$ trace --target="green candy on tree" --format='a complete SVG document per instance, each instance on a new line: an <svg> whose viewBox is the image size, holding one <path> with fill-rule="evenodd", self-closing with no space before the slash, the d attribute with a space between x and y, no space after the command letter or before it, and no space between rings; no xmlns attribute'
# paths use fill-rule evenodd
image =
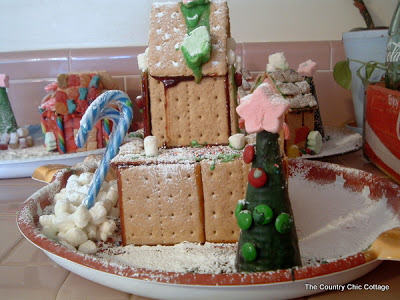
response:
<svg viewBox="0 0 400 300"><path fill-rule="evenodd" d="M267 205L263 204L256 206L253 212L253 217L256 224L260 224L265 225L271 222L271 221L273 217L273 212L271 208Z"/></svg>
<svg viewBox="0 0 400 300"><path fill-rule="evenodd" d="M249 229L251 227L253 219L252 216L251 212L247 210L243 210L238 214L237 221L240 228L240 229L245 230Z"/></svg>
<svg viewBox="0 0 400 300"><path fill-rule="evenodd" d="M254 261L257 257L257 252L256 248L252 243L248 242L244 244L243 244L241 248L241 253L243 257L246 261L250 262Z"/></svg>

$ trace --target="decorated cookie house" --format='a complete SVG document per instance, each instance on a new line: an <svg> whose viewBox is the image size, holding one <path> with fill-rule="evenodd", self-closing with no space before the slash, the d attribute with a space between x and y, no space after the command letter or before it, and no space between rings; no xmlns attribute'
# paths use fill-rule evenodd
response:
<svg viewBox="0 0 400 300"><path fill-rule="evenodd" d="M229 136L237 132L236 97L236 90L234 61L228 61L234 50L234 40L230 38L230 28L227 2L221 1L209 3L201 14L199 25L204 26L191 25L190 17L193 12L189 9L182 8L181 3L162 3L153 5L150 20L150 26L149 45L142 71L142 95L139 99L139 105L144 111L144 127L145 135L157 135L159 146L189 146L193 140L201 144L226 144ZM207 37L208 33L210 38L208 45L209 49L202 49L203 53L193 61L186 60L184 53L194 49L196 41Z"/></svg>
<svg viewBox="0 0 400 300"><path fill-rule="evenodd" d="M79 73L61 74L57 77L57 81L49 85L45 88L49 93L43 100L39 108L43 134L52 133L55 140L56 148L59 153L72 153L82 151L94 150L105 146L112 127L112 121L106 120L98 122L95 129L90 134L89 139L84 148L77 148L74 139L77 132L80 126L80 121L83 115L90 104L94 100L101 94L107 90L118 89L118 85L112 77L105 72L88 72L86 73Z"/></svg>
<svg viewBox="0 0 400 300"><path fill-rule="evenodd" d="M316 69L316 64L310 60L301 64L298 71L288 68L283 53L277 53L270 56L270 58L276 56L282 56L284 66L280 69L273 68L265 73L259 75L256 79L254 88L261 84L269 75L280 92L290 103L290 107L285 119L289 133L285 138L284 149L289 157L297 157L300 153L309 154L318 154L322 146L322 138L324 134L323 126L319 111L312 75L307 68L307 72L300 74L301 70L308 67L303 66L312 64L311 68ZM309 76L302 76L307 73Z"/></svg>
<svg viewBox="0 0 400 300"><path fill-rule="evenodd" d="M157 136L159 147L164 146L158 156L132 159L135 155L123 146L112 164L117 171L119 184L122 233L124 244L174 244L185 241L202 243L206 241L215 242L233 242L238 240L239 233L234 214L237 200L244 197L248 167L240 160L241 152L233 150L227 146L210 146L228 144L229 137L237 132L236 95L236 88L232 40L230 34L228 7L226 1L214 1L201 6L201 26L192 28L184 18L193 12L185 12L180 3L158 3L152 5L149 45L148 50L138 59L142 72L142 95L138 100L144 112L145 135ZM189 38L200 39L206 38L209 34L209 52L200 65L193 67L193 63L184 58L185 47L191 51L194 43ZM195 145L199 147L182 147Z"/></svg>

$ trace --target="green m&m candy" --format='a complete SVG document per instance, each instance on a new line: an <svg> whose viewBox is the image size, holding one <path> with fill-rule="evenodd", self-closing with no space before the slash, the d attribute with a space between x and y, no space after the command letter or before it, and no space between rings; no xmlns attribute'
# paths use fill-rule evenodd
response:
<svg viewBox="0 0 400 300"><path fill-rule="evenodd" d="M254 261L257 257L257 252L256 248L252 243L248 242L247 242L243 244L241 248L241 253L244 259L249 262Z"/></svg>
<svg viewBox="0 0 400 300"><path fill-rule="evenodd" d="M244 204L243 200L242 200L238 201L238 202L236 206L235 213L235 217L237 218L239 214L244 208Z"/></svg>
<svg viewBox="0 0 400 300"><path fill-rule="evenodd" d="M271 221L273 217L273 212L271 208L267 205L263 204L256 206L253 212L253 217L256 224L260 224L265 225L271 222Z"/></svg>
<svg viewBox="0 0 400 300"><path fill-rule="evenodd" d="M276 218L275 223L275 227L278 232L284 234L289 232L291 228L293 223L293 219L292 218L289 214L285 213L282 213Z"/></svg>
<svg viewBox="0 0 400 300"><path fill-rule="evenodd" d="M243 210L238 214L237 223L238 221L238 225L242 230L246 230L250 228L252 224L252 215L250 211L248 210Z"/></svg>

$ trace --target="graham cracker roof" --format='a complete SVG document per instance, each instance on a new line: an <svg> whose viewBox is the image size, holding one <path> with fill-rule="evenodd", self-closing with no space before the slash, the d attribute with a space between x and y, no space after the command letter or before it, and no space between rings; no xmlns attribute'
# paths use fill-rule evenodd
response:
<svg viewBox="0 0 400 300"><path fill-rule="evenodd" d="M150 75L157 76L192 76L193 72L186 64L180 47L187 33L185 20L180 9L180 3L168 3L155 3L152 5L149 41L149 51L148 58ZM213 1L210 5L210 31L212 47L211 57L209 61L203 65L202 72L203 75L225 75L228 71L226 54L227 40L230 35L229 13L226 1Z"/></svg>

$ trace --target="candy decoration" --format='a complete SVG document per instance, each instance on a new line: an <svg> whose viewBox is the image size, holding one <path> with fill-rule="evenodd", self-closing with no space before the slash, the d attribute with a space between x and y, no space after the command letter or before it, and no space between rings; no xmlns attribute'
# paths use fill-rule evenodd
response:
<svg viewBox="0 0 400 300"><path fill-rule="evenodd" d="M157 156L158 154L158 144L157 137L155 136L148 136L144 138L144 147L145 155L148 156Z"/></svg>
<svg viewBox="0 0 400 300"><path fill-rule="evenodd" d="M270 206L263 204L256 206L253 212L253 216L255 223L265 225L271 222L273 217L273 212Z"/></svg>
<svg viewBox="0 0 400 300"><path fill-rule="evenodd" d="M16 131L18 127L16 121L7 93L6 89L8 86L8 76L4 74L0 74L0 133L8 133Z"/></svg>
<svg viewBox="0 0 400 300"><path fill-rule="evenodd" d="M306 145L308 149L312 150L315 154L319 154L321 152L322 148L322 136L319 131L310 131L310 132L307 137L307 143Z"/></svg>
<svg viewBox="0 0 400 300"><path fill-rule="evenodd" d="M68 78L68 86L72 87L75 86L79 86L80 84L79 76L74 74L70 74Z"/></svg>
<svg viewBox="0 0 400 300"><path fill-rule="evenodd" d="M267 78L252 94L243 98L236 110L245 121L246 131L251 132L257 132L255 148L245 148L243 156L244 161L252 164L252 168L249 173L246 197L243 202L247 211L252 212L252 225L246 230L241 230L238 245L238 251L236 257L236 267L239 272L259 272L290 268L301 265L298 241L295 227L287 217L292 214L284 162L281 151L280 134L283 127L284 116L288 108L287 100L283 99L273 82ZM237 215L240 217L244 209ZM279 217L274 221L274 215Z"/></svg>
<svg viewBox="0 0 400 300"><path fill-rule="evenodd" d="M71 114L75 112L77 107L73 99L68 99L67 102L68 112Z"/></svg>
<svg viewBox="0 0 400 300"><path fill-rule="evenodd" d="M88 92L88 89L86 87L82 87L80 88L79 89L79 100L86 100Z"/></svg>
<svg viewBox="0 0 400 300"><path fill-rule="evenodd" d="M275 223L275 227L278 232L282 234L286 234L286 233L290 232L293 222L293 220L291 216L289 214L285 213L281 213L276 219Z"/></svg>
<svg viewBox="0 0 400 300"><path fill-rule="evenodd" d="M243 153L243 161L247 164L251 163L253 161L255 154L255 147L252 145L247 145L244 150Z"/></svg>
<svg viewBox="0 0 400 300"><path fill-rule="evenodd" d="M108 118L104 118L103 121L103 127L104 137L105 145L107 145L109 141L109 137L111 133L111 127L110 120Z"/></svg>
<svg viewBox="0 0 400 300"><path fill-rule="evenodd" d="M247 242L243 244L243 245L241 248L241 253L244 259L249 262L253 262L257 257L257 252L256 248L253 243Z"/></svg>
<svg viewBox="0 0 400 300"><path fill-rule="evenodd" d="M251 212L248 210L243 210L238 214L237 221L238 225L242 230L246 230L250 228L253 220Z"/></svg>
<svg viewBox="0 0 400 300"><path fill-rule="evenodd" d="M239 150L243 149L245 146L246 141L245 139L245 135L240 133L237 133L229 137L228 142L229 142L229 146L234 149Z"/></svg>
<svg viewBox="0 0 400 300"><path fill-rule="evenodd" d="M90 80L89 88L96 88L96 90L99 86L100 77L97 75L96 75L92 77L91 82Z"/></svg>
<svg viewBox="0 0 400 300"><path fill-rule="evenodd" d="M60 153L66 153L65 142L64 133L63 118L61 117L57 117L56 119L57 127L57 131L56 129L57 135L58 149Z"/></svg>
<svg viewBox="0 0 400 300"><path fill-rule="evenodd" d="M110 137L110 139L98 168L95 173L92 183L89 189L88 194L83 203L89 210L92 207L106 175L109 169L109 161L117 154L125 136L131 124L133 116L132 104L128 96L124 92L113 90L104 93L94 101L92 103L82 118L80 123L81 125L75 140L77 146L81 148L83 147L88 137L89 133L95 125L100 119L108 117L104 111L113 114L114 118L115 109L107 107L112 101L118 104L120 112L118 124L114 127Z"/></svg>
<svg viewBox="0 0 400 300"><path fill-rule="evenodd" d="M239 214L244 208L245 207L244 202L243 200L239 200L236 206L235 213L235 217L237 218Z"/></svg>
<svg viewBox="0 0 400 300"><path fill-rule="evenodd" d="M258 188L262 187L266 184L267 180L267 175L263 169L259 168L254 168L249 172L248 177L248 181L253 187Z"/></svg>

